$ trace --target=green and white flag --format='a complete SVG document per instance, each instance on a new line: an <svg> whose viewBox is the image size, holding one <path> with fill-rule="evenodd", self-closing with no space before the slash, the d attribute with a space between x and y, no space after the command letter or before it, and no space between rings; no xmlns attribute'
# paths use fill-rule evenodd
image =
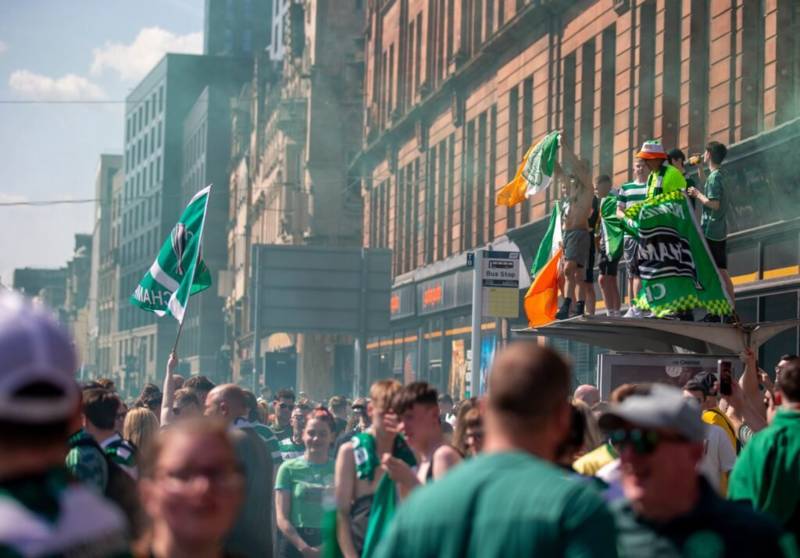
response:
<svg viewBox="0 0 800 558"><path fill-rule="evenodd" d="M153 312L160 316L169 314L182 323L189 296L211 287L210 272L202 260L201 242L211 187L210 185L199 192L191 199L171 233L162 246L156 259L137 287L130 299L131 303L145 310Z"/></svg>
<svg viewBox="0 0 800 558"><path fill-rule="evenodd" d="M712 258L704 237L684 192L673 192L653 197L626 210L626 219L622 222L626 231L638 241L637 256L642 285L635 302L636 307L651 311L655 317L662 317L668 314L702 308L714 315L730 315L733 310L733 305L724 288L722 278Z"/></svg>
<svg viewBox="0 0 800 558"><path fill-rule="evenodd" d="M544 190L549 185L553 175L557 157L560 139L560 131L549 132L538 144L536 144L526 156L526 162L522 172L522 176L525 180L526 186L525 196L529 198L533 196L540 191Z"/></svg>
<svg viewBox="0 0 800 558"><path fill-rule="evenodd" d="M560 203L555 203L553 208L547 230L541 241L531 267L530 271L532 279L536 277L541 269L548 263L558 250L562 240L562 233Z"/></svg>
<svg viewBox="0 0 800 558"><path fill-rule="evenodd" d="M618 201L618 196L612 195L607 195L601 202L600 207L603 247L606 254L610 260L615 261L619 260L623 256L624 240L624 233L621 220L616 214Z"/></svg>

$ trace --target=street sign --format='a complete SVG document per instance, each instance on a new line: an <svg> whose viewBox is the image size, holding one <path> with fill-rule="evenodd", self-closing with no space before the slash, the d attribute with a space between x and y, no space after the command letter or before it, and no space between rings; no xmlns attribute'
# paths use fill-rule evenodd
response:
<svg viewBox="0 0 800 558"><path fill-rule="evenodd" d="M508 318L517 318L519 313L519 266L520 256L519 252L497 251L486 251L481 259L482 266L481 273L481 284L483 292L482 301L482 313L483 317Z"/></svg>

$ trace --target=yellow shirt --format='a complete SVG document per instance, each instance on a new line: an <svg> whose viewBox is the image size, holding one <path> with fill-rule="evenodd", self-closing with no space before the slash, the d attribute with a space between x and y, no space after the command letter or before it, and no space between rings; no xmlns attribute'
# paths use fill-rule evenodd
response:
<svg viewBox="0 0 800 558"><path fill-rule="evenodd" d="M615 460L617 457L616 451L607 442L573 462L573 469L580 474L588 476L593 476L604 466Z"/></svg>
<svg viewBox="0 0 800 558"><path fill-rule="evenodd" d="M670 193L678 191L685 190L687 186L684 175L675 167L665 163L662 167L651 172L648 178L647 185L647 199L651 198L657 195Z"/></svg>

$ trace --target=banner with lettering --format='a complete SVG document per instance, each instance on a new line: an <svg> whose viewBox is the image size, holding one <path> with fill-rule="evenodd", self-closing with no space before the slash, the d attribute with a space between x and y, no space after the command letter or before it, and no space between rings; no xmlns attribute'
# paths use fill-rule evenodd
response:
<svg viewBox="0 0 800 558"><path fill-rule="evenodd" d="M641 309L650 311L656 317L701 308L714 315L730 315L733 310L733 305L724 288L721 276L712 258L702 232L683 192L674 192L655 196L626 210L622 225L628 233L638 240L637 254L642 286L635 300L635 305Z"/></svg>
<svg viewBox="0 0 800 558"><path fill-rule="evenodd" d="M131 304L161 316L169 314L182 323L189 296L197 293L211 286L211 275L201 256L201 242L211 185L196 194L190 201L169 236L164 242L156 259L138 285L130 298Z"/></svg>

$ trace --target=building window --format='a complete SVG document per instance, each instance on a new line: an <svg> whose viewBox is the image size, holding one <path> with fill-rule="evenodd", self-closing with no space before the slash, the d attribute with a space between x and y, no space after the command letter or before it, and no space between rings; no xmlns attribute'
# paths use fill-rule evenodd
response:
<svg viewBox="0 0 800 558"><path fill-rule="evenodd" d="M447 141L445 140L438 144L438 162L437 193L436 200L437 204L436 219L437 235L436 233L437 243L437 252L436 256L437 260L442 260L445 254L444 250L445 240L445 222L446 224L445 213L446 208L445 201L445 185L448 169L446 165L447 149Z"/></svg>
<svg viewBox="0 0 800 558"><path fill-rule="evenodd" d="M507 168L507 180L512 180L516 173L517 168L519 164L518 155L518 143L519 95L518 89L515 85L509 92L508 137ZM510 206L507 210L507 228L514 228L516 225L516 209Z"/></svg>
<svg viewBox="0 0 800 558"><path fill-rule="evenodd" d="M425 201L425 222L424 239L425 247L424 262L427 264L432 263L434 258L435 222L435 198L437 171L437 160L436 158L437 148L433 147L428 152L428 170L426 174L424 191Z"/></svg>
<svg viewBox="0 0 800 558"><path fill-rule="evenodd" d="M570 146L574 146L575 133L576 73L576 56L574 52L564 58L564 75L563 80L564 84L562 120L563 139L566 145Z"/></svg>
<svg viewBox="0 0 800 558"><path fill-rule="evenodd" d="M588 162L589 169L592 169L593 163L594 133L594 105L595 83L595 41L592 39L584 44L582 48L582 56L580 120L581 131L580 152L580 158Z"/></svg>
<svg viewBox="0 0 800 558"><path fill-rule="evenodd" d="M689 132L689 151L702 151L702 147L706 145L709 87L709 67L710 62L709 51L710 47L709 16L710 11L709 0L691 0L690 35L690 59Z"/></svg>
<svg viewBox="0 0 800 558"><path fill-rule="evenodd" d="M488 188L488 193L487 197L490 210L487 211L488 219L488 239L491 240L495 238L495 202L496 158L497 136L497 106L493 105L490 112L490 136L488 142L489 151L488 158L488 176L486 181Z"/></svg>
<svg viewBox="0 0 800 558"><path fill-rule="evenodd" d="M448 220L446 237L447 239L447 255L451 255L455 252L454 232L454 213L453 200L455 193L455 173L453 172L455 160L455 133L450 135L448 142L447 167L448 168L447 197L449 208L447 215Z"/></svg>
<svg viewBox="0 0 800 558"><path fill-rule="evenodd" d="M487 135L488 131L487 120L487 114L485 111L478 116L477 137L477 169L476 190L476 246L483 245L486 240L486 234L488 231L489 211L487 211L487 202L486 198L488 193L486 188L487 178ZM493 201L489 203L489 207L493 207Z"/></svg>
<svg viewBox="0 0 800 558"><path fill-rule="evenodd" d="M422 14L421 12L417 14L416 23L416 37L414 67L414 96L418 93L421 82L421 62L422 40Z"/></svg>
<svg viewBox="0 0 800 558"><path fill-rule="evenodd" d="M640 11L640 32L639 37L640 43L638 109L638 138L637 145L653 137L655 81L656 31L656 8L655 1L651 0L641 6ZM693 58L690 64L694 65L695 62Z"/></svg>
<svg viewBox="0 0 800 558"><path fill-rule="evenodd" d="M798 83L800 79L800 6L796 0L778 0L777 9L776 90L776 124L780 124L798 116L800 102L800 87Z"/></svg>
<svg viewBox="0 0 800 558"><path fill-rule="evenodd" d="M398 169L395 181L395 199L394 240L395 266L395 273L400 275L404 270L403 262L404 260L405 241L404 228L405 220L404 215L406 202L405 193L406 188L405 179L405 168Z"/></svg>
<svg viewBox="0 0 800 558"><path fill-rule="evenodd" d="M663 58L662 102L661 106L662 120L661 140L668 149L672 146L677 146L679 142L678 136L680 124L681 54L681 0L671 0L665 3L664 16L664 35L668 39L664 41Z"/></svg>
<svg viewBox="0 0 800 558"><path fill-rule="evenodd" d="M747 137L756 134L763 130L764 112L763 96L764 92L765 38L765 21L764 0L749 1L743 4L743 23L742 68L747 70L742 72L741 137Z"/></svg>
<svg viewBox="0 0 800 558"><path fill-rule="evenodd" d="M464 165L462 189L462 251L474 246L473 229L474 182L475 176L474 168L475 162L475 121L473 120L467 123L466 130L464 150Z"/></svg>
<svg viewBox="0 0 800 558"><path fill-rule="evenodd" d="M408 49L406 69L406 106L414 105L416 88L417 87L415 69L416 60L415 41L415 22L411 21L409 24L408 39Z"/></svg>
<svg viewBox="0 0 800 558"><path fill-rule="evenodd" d="M600 107L600 173L613 176L614 138L615 126L614 127L616 86L616 29L613 24L602 33L602 41L601 82Z"/></svg>

